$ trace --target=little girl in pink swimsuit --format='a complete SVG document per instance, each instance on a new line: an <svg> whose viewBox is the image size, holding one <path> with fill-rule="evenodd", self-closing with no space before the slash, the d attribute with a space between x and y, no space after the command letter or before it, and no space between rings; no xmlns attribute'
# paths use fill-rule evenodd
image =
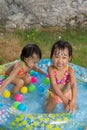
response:
<svg viewBox="0 0 87 130"><path fill-rule="evenodd" d="M67 42L63 41L60 40L55 43L54 44L51 51L51 55L50 56L53 62L53 64L51 67L50 65L48 69L48 73L50 80L50 82L51 86L49 90L49 96L46 102L45 107L46 111L49 113L51 113L54 109L56 107L57 103L63 103L66 111L71 111L73 114L76 108L76 96L77 94L76 81L73 68L67 64L71 60L72 56L72 49L71 45Z"/></svg>

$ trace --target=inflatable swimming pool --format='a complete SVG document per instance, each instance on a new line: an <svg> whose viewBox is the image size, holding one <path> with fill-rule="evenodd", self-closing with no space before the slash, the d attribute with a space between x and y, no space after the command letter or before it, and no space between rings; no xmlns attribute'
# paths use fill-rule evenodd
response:
<svg viewBox="0 0 87 130"><path fill-rule="evenodd" d="M9 84L5 90L3 95L1 96L0 97L0 130L5 130L3 129L10 130L35 130L84 130L87 125L87 103L86 99L87 95L87 69L81 67L73 64L69 64L75 69L75 71L77 82L78 92L77 99L78 111L77 109L75 115L69 114L71 113L66 113L62 104L57 105L57 106L52 114L49 114L45 113L44 108L44 104L45 98L46 98L48 93L48 89L50 85L49 78L45 75L41 75L38 73L32 70L29 72L32 78L32 82L28 88L27 90L25 86L19 93L18 92L19 96L16 101L12 100L10 96L10 92L13 85L11 84ZM47 71L47 67L51 65L52 63L50 59L42 59L39 63L38 61L38 66L44 70ZM5 66L9 66L11 64L8 64L0 66L0 86L6 77L5 73L4 75L4 70ZM21 93L21 98L20 96Z"/></svg>

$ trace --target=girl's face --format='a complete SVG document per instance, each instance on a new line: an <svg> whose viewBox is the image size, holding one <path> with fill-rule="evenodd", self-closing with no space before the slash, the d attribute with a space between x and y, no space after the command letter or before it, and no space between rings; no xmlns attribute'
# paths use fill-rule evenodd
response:
<svg viewBox="0 0 87 130"><path fill-rule="evenodd" d="M28 67L33 68L33 67L39 60L39 55L38 55L35 53L33 53L33 55L25 59L26 64L27 62Z"/></svg>
<svg viewBox="0 0 87 130"><path fill-rule="evenodd" d="M66 48L63 50L59 49L61 50L58 49L56 49L55 48L54 53L52 58L54 66L59 70L60 70L64 69L67 65L70 58L69 55L68 49Z"/></svg>

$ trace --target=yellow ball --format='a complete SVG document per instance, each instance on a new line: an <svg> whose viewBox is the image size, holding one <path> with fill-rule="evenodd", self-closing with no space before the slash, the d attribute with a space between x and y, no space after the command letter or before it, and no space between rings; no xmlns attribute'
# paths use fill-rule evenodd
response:
<svg viewBox="0 0 87 130"><path fill-rule="evenodd" d="M25 86L23 86L20 90L20 91L22 94L26 94L28 91L27 87Z"/></svg>
<svg viewBox="0 0 87 130"><path fill-rule="evenodd" d="M9 98L11 94L9 90L5 90L3 94L4 98Z"/></svg>

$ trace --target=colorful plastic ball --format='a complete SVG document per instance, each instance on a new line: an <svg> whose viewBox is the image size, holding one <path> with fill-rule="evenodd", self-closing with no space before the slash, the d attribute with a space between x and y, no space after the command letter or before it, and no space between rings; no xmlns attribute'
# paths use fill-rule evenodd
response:
<svg viewBox="0 0 87 130"><path fill-rule="evenodd" d="M43 85L40 85L38 88L38 92L41 92L39 93L44 92L45 89Z"/></svg>
<svg viewBox="0 0 87 130"><path fill-rule="evenodd" d="M25 111L26 109L26 105L22 103L18 105L18 110Z"/></svg>
<svg viewBox="0 0 87 130"><path fill-rule="evenodd" d="M46 78L49 78L48 72L46 75Z"/></svg>
<svg viewBox="0 0 87 130"><path fill-rule="evenodd" d="M3 94L4 98L9 98L11 94L9 90L5 90Z"/></svg>
<svg viewBox="0 0 87 130"><path fill-rule="evenodd" d="M5 79L8 78L8 75L5 75L4 77Z"/></svg>
<svg viewBox="0 0 87 130"><path fill-rule="evenodd" d="M15 96L15 100L19 102L22 102L23 98L21 94L16 94Z"/></svg>
<svg viewBox="0 0 87 130"><path fill-rule="evenodd" d="M3 83L3 81L0 81L0 87Z"/></svg>
<svg viewBox="0 0 87 130"><path fill-rule="evenodd" d="M20 91L22 94L26 94L28 92L28 88L25 86L23 86L20 90Z"/></svg>
<svg viewBox="0 0 87 130"><path fill-rule="evenodd" d="M31 77L35 71L34 70L30 70L30 72L29 73Z"/></svg>
<svg viewBox="0 0 87 130"><path fill-rule="evenodd" d="M28 86L29 93L30 92L34 92L36 88L35 85L31 84Z"/></svg>
<svg viewBox="0 0 87 130"><path fill-rule="evenodd" d="M44 84L46 84L46 85L50 83L50 82L49 78L44 78Z"/></svg>
<svg viewBox="0 0 87 130"><path fill-rule="evenodd" d="M35 71L32 73L32 76L38 77L39 73Z"/></svg>
<svg viewBox="0 0 87 130"><path fill-rule="evenodd" d="M34 76L31 77L31 81L34 85L35 84L37 80L38 79Z"/></svg>
<svg viewBox="0 0 87 130"><path fill-rule="evenodd" d="M14 102L12 106L16 109L17 109L20 103L21 102Z"/></svg>

